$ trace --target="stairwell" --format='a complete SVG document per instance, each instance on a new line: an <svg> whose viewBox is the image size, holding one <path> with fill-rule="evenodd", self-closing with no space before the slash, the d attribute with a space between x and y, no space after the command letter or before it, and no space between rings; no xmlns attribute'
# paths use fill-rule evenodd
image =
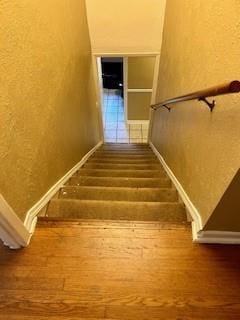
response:
<svg viewBox="0 0 240 320"><path fill-rule="evenodd" d="M186 223L186 215L184 206L178 200L177 192L173 187L163 168L156 157L148 144L103 144L88 160L85 164L68 182L60 191L57 199L52 199L49 204L46 216L39 219L44 220L59 220L86 219L109 220L148 221L156 221L172 223Z"/></svg>

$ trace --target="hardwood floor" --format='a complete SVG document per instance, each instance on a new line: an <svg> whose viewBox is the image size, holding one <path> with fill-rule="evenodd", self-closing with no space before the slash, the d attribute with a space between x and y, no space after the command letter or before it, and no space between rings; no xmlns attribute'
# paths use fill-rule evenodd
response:
<svg viewBox="0 0 240 320"><path fill-rule="evenodd" d="M193 319L219 319L240 319L240 246L206 245L192 244L190 227L182 225L162 225L157 223L97 222L72 222L40 223L29 247L19 251L11 251L4 247L0 246L0 320L42 320L113 319L135 320L140 319L188 320Z"/></svg>

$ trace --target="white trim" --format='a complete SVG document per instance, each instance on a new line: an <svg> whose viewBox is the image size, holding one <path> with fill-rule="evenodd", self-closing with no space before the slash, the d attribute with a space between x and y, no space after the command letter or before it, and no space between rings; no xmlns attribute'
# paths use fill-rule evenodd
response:
<svg viewBox="0 0 240 320"><path fill-rule="evenodd" d="M19 249L19 248L27 246L29 242L31 237L31 233L26 229L23 223L19 218L12 208L9 205L1 194L0 195L0 237L5 245L12 249Z"/></svg>
<svg viewBox="0 0 240 320"><path fill-rule="evenodd" d="M151 105L156 103L157 92L158 84L159 73L160 63L160 54L158 54L155 59L154 73L153 80L153 89L151 99ZM153 117L153 110L149 105L149 122L148 137L148 141L150 141L151 133L152 135Z"/></svg>
<svg viewBox="0 0 240 320"><path fill-rule="evenodd" d="M111 53L101 52L95 52L91 53L95 56L104 57L123 57L146 56L155 56L160 54L160 51L156 52L144 52L146 53L138 52L126 52L120 53L122 52L117 53L115 52Z"/></svg>
<svg viewBox="0 0 240 320"><path fill-rule="evenodd" d="M123 94L124 102L124 115L125 123L127 123L128 117L128 84L128 57L123 57L123 78L124 90Z"/></svg>
<svg viewBox="0 0 240 320"><path fill-rule="evenodd" d="M193 220L192 224L193 236L194 239L197 238L197 233L202 230L203 226L201 217L197 209L194 205L190 199L182 186L174 174L156 148L150 140L149 143L153 151L158 158L166 172L167 173L178 192L187 209Z"/></svg>
<svg viewBox="0 0 240 320"><path fill-rule="evenodd" d="M150 106L149 109L149 123L148 132L148 136L147 140L149 144L150 143L152 134L153 124L154 111Z"/></svg>
<svg viewBox="0 0 240 320"><path fill-rule="evenodd" d="M153 89L127 89L127 92L131 92L135 93L134 92L138 93L151 92L149 93L153 92Z"/></svg>
<svg viewBox="0 0 240 320"><path fill-rule="evenodd" d="M154 73L153 77L152 92L151 104L154 104L156 102L156 98L158 83L159 72L160 60L160 54L157 54L155 58Z"/></svg>
<svg viewBox="0 0 240 320"><path fill-rule="evenodd" d="M97 145L90 150L83 158L58 181L56 182L54 186L52 186L36 204L28 211L25 219L24 224L27 230L31 233L33 233L36 225L38 213L46 206L51 199L63 186L69 179L80 167L84 165L84 164L93 153L101 146L103 142L101 140Z"/></svg>
<svg viewBox="0 0 240 320"><path fill-rule="evenodd" d="M93 74L95 86L96 94L96 107L98 114L99 122L100 126L99 131L100 135L100 139L103 140L104 138L104 132L103 113L103 94L102 89L103 91L102 80L102 74L101 61L101 57L95 57L93 54L92 56Z"/></svg>
<svg viewBox="0 0 240 320"><path fill-rule="evenodd" d="M127 124L149 124L149 120L127 120Z"/></svg>
<svg viewBox="0 0 240 320"><path fill-rule="evenodd" d="M240 244L240 232L219 231L201 231L199 232L194 234L195 237L193 238L194 242L199 243L206 243L225 244Z"/></svg>

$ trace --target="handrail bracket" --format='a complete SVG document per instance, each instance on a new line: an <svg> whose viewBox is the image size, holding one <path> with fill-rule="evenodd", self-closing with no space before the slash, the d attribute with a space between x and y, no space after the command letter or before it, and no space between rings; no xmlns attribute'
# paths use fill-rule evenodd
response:
<svg viewBox="0 0 240 320"><path fill-rule="evenodd" d="M170 112L171 110L172 109L165 104L161 106L165 108Z"/></svg>
<svg viewBox="0 0 240 320"><path fill-rule="evenodd" d="M202 102L206 103L210 110L212 112L216 104L215 100L214 100L211 102L209 102L205 97L201 97L197 100L200 101L204 101Z"/></svg>

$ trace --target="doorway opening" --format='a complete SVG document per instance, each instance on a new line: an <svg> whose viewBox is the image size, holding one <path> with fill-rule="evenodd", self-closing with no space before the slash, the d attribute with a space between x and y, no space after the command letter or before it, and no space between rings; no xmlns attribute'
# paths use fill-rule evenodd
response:
<svg viewBox="0 0 240 320"><path fill-rule="evenodd" d="M103 102L103 107L102 111L104 131L104 141L114 143L129 143L129 136L128 127L124 120L124 82L123 57L102 57L101 60L102 82Z"/></svg>
<svg viewBox="0 0 240 320"><path fill-rule="evenodd" d="M150 115L150 104L154 102L155 98L154 89L154 79L157 79L156 74L156 56L106 57L104 57L97 57L98 72L100 84L101 92L102 117L104 137L104 142L117 143L147 143L148 139L148 131Z"/></svg>

